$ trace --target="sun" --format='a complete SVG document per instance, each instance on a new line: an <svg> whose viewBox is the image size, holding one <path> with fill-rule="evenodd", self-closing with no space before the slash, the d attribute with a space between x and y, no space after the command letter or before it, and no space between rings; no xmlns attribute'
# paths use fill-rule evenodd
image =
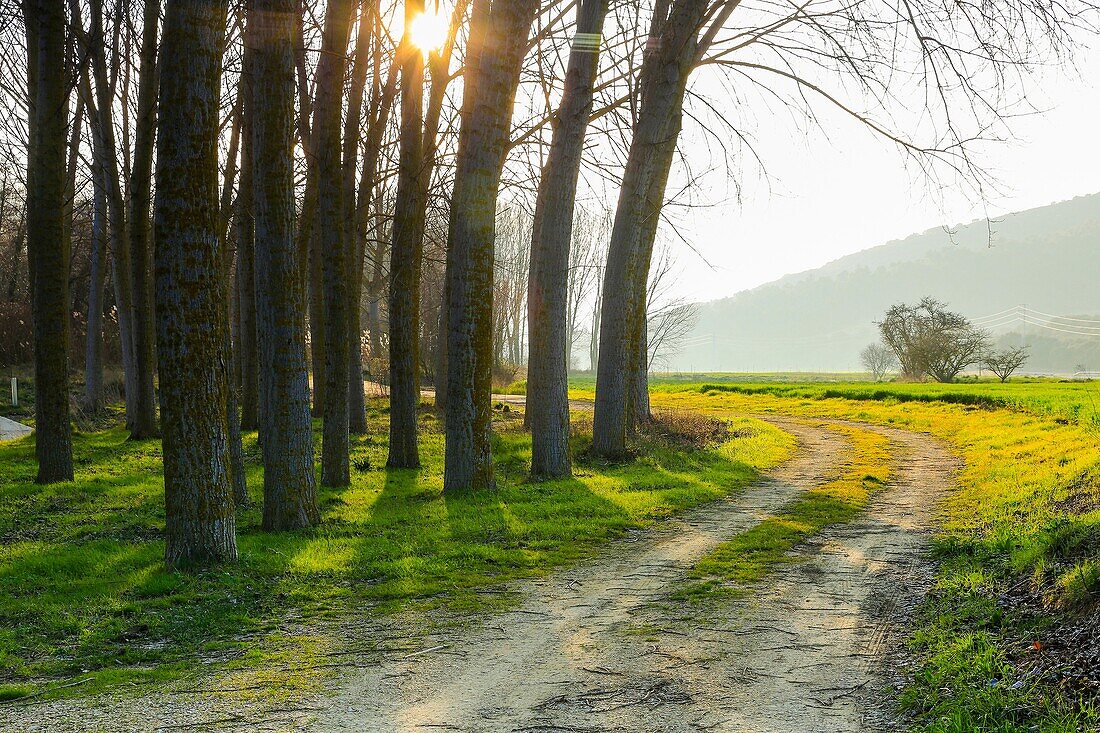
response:
<svg viewBox="0 0 1100 733"><path fill-rule="evenodd" d="M449 33L449 19L441 14L430 12L421 13L412 19L409 29L409 36L413 45L420 49L426 54L441 49L447 41Z"/></svg>

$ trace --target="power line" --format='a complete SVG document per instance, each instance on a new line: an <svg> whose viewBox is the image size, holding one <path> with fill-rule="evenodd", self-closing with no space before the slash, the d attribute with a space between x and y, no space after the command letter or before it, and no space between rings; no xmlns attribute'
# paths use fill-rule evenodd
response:
<svg viewBox="0 0 1100 733"><path fill-rule="evenodd" d="M1039 316L1043 316L1051 320L1056 320L1071 321L1081 323L1099 324L1097 325L1100 326L1100 320L1094 319L1085 319L1062 316L1057 316L1025 307L1025 310L1031 313Z"/></svg>

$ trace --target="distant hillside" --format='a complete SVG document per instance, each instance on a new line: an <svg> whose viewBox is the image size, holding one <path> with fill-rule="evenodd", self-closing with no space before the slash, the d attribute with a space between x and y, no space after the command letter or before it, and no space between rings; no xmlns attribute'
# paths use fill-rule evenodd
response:
<svg viewBox="0 0 1100 733"><path fill-rule="evenodd" d="M951 308L977 320L1025 304L1031 309L1049 314L1100 319L1100 193L1014 214L989 222L973 222L951 230L935 229L841 258L817 269L793 275L725 299L699 304L699 322L677 354L668 356L669 369L694 371L857 370L859 349L877 338L875 322L890 305L930 295L948 303ZM1100 370L1100 340L1004 320L991 322L994 335L1014 343L1032 343L1034 355L1029 370L1070 373L1079 365Z"/></svg>

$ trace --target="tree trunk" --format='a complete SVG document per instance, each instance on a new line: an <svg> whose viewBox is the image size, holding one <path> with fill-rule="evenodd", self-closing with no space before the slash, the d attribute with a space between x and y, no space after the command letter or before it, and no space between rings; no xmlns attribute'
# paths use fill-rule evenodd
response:
<svg viewBox="0 0 1100 733"><path fill-rule="evenodd" d="M444 286L442 296L442 302L439 310L437 348L434 381L434 406L436 410L446 411L446 391L448 370L447 347L449 335L448 320L448 301L444 275Z"/></svg>
<svg viewBox="0 0 1100 733"><path fill-rule="evenodd" d="M142 40L139 53L140 63L134 153L129 202L129 227L131 263L133 352L134 358L134 388L131 439L154 438L158 434L156 411L155 375L156 364L155 327L153 308L152 251L150 236L150 215L152 171L156 119L158 30L161 4L160 0L145 0Z"/></svg>
<svg viewBox="0 0 1100 733"><path fill-rule="evenodd" d="M310 364L312 376L312 414L319 417L324 415L324 320L322 274L322 257L319 247L320 239L317 227L318 199L317 163L313 155L307 154L306 184L303 199L298 235L300 255L304 264L302 276L308 297L310 350Z"/></svg>
<svg viewBox="0 0 1100 733"><path fill-rule="evenodd" d="M127 428L133 434L137 425L137 396L140 390L134 345L132 261L128 228L113 114L114 104L113 85L109 82L106 58L106 42L103 29L103 0L94 0L90 8L91 32L86 42L90 71L95 80L94 98L87 72L82 80L93 129L93 148L104 170L111 248L112 280L114 289L121 344L126 404Z"/></svg>
<svg viewBox="0 0 1100 733"><path fill-rule="evenodd" d="M298 252L294 237L294 58L293 37L299 0L255 0L248 21L253 48L252 117L251 130L255 189L255 221L256 231L255 276L263 428L264 492L263 527L268 530L289 530L313 526L320 521L314 470L307 363L305 351L304 294Z"/></svg>
<svg viewBox="0 0 1100 733"><path fill-rule="evenodd" d="M241 421L238 397L234 385L230 382L227 397L227 418L229 449L229 466L234 508L238 509L248 506L250 502L244 465L243 444L241 432ZM224 347L227 360L231 362L233 358L233 350L232 339L227 337ZM227 307L231 298L227 289L226 298ZM227 287L229 282L227 272L225 282ZM227 311L226 319L230 319Z"/></svg>
<svg viewBox="0 0 1100 733"><path fill-rule="evenodd" d="M355 53L355 62L352 69L343 145L343 166L346 173L343 180L345 210L342 221L345 228L344 238L348 252L350 269L348 280L348 383L347 396L349 419L349 432L353 434L365 434L367 427L363 378L361 338L361 302L362 296L364 245L357 221L356 172L362 131L362 116L367 74L371 61L369 56L370 42L373 36L372 19L377 9L378 0L365 0L361 3ZM373 170L367 170L372 164L368 159L365 163L358 195L369 199L374 183ZM371 166L377 168L377 157Z"/></svg>
<svg viewBox="0 0 1100 733"><path fill-rule="evenodd" d="M324 352L323 299L321 280L321 258L317 228L318 182L313 130L310 125L313 112L306 65L305 32L303 20L305 1L300 0L295 19L295 60L299 104L298 113L298 133L305 154L306 180L297 235L297 245L304 293L308 293L309 320L308 327L310 344L309 358L312 375L312 415L322 417L324 399L323 356Z"/></svg>
<svg viewBox="0 0 1100 733"><path fill-rule="evenodd" d="M644 279L635 281L637 289L632 290L634 301L631 307L634 315L630 340L634 345L631 355L628 377L627 430L632 431L640 425L650 422L652 416L648 389L648 276L671 166L674 159L678 135L682 126L682 104L676 104L670 115L670 124L665 138L655 150L654 171L644 197L645 207L639 233L639 271L645 273Z"/></svg>
<svg viewBox="0 0 1100 733"><path fill-rule="evenodd" d="M28 44L28 101L29 105L28 172L28 247L34 321L36 452L39 466L36 481L41 484L73 480L72 442L70 414L68 359L69 304L69 255L64 222L68 110L68 92L64 65L66 28L64 3L60 0L27 0L24 6Z"/></svg>
<svg viewBox="0 0 1100 733"><path fill-rule="evenodd" d="M628 404L629 414L627 429L635 432L639 427L650 422L652 417L649 394L648 377L648 332L645 313L645 302L643 297L642 315L636 317L641 324L628 377L631 391Z"/></svg>
<svg viewBox="0 0 1100 733"><path fill-rule="evenodd" d="M705 0L677 0L666 20L657 18L641 73L642 101L637 125L628 156L613 226L604 276L593 434L593 451L603 458L613 458L626 453L626 438L631 415L628 409L631 392L628 377L637 346L637 302L645 297L649 262L644 233L649 212L648 196L655 183L668 175L667 165L662 169L668 144L674 145L678 129L677 125L688 78L695 61L696 38L707 4Z"/></svg>
<svg viewBox="0 0 1100 733"><path fill-rule="evenodd" d="M602 306L602 277L598 277L595 286L596 289L593 307L593 318L589 341L589 370L595 374L598 362L599 348L600 317Z"/></svg>
<svg viewBox="0 0 1100 733"><path fill-rule="evenodd" d="M390 436L387 466L393 468L416 468L420 466L417 443L417 415L420 399L419 368L419 327L420 291L425 209L420 203L423 150L423 108L424 58L407 33L399 49L401 68L401 119L399 165L390 265L389 310ZM409 27L413 19L424 10L423 0L405 0L405 28Z"/></svg>
<svg viewBox="0 0 1100 733"><path fill-rule="evenodd" d="M383 351L383 345L381 337L382 330L381 303L383 296L384 279L379 273L368 285L367 318L368 342L368 348L371 359L379 359ZM377 255L380 260L384 256L384 252L378 250ZM373 265L371 269L380 269Z"/></svg>
<svg viewBox="0 0 1100 733"><path fill-rule="evenodd" d="M242 82L245 86L244 118L242 124L241 165L240 186L236 210L237 256L237 296L236 311L239 327L236 357L240 372L241 427L245 430L256 430L259 426L259 401L256 311L256 293L254 259L255 243L254 202L254 171L252 163L252 143L250 131L253 115L248 97L251 84L251 50L246 50Z"/></svg>
<svg viewBox="0 0 1100 733"><path fill-rule="evenodd" d="M578 8L577 32L570 55L562 101L557 112L549 156L543 171L534 217L528 286L528 314L529 350L526 417L532 433L532 475L559 478L570 474L568 381L569 341L569 259L576 191L585 137L593 102L593 88L599 61L599 41L608 5L607 0L584 0Z"/></svg>
<svg viewBox="0 0 1100 733"><path fill-rule="evenodd" d="M100 413L104 407L103 380L103 342L104 334L103 319L105 288L106 229L105 214L106 202L101 168L93 159L91 176L93 185L92 222L87 327L85 353L85 385L84 408L91 413Z"/></svg>
<svg viewBox="0 0 1100 733"><path fill-rule="evenodd" d="M366 434L368 429L366 413L365 387L363 377L361 296L363 288L364 247L357 241L358 237L353 236L349 241L351 250L349 254L353 265L349 278L349 306L348 367L349 375L347 395L349 418L349 433L357 435Z"/></svg>
<svg viewBox="0 0 1100 733"><path fill-rule="evenodd" d="M342 95L351 22L355 3L351 0L330 0L326 10L321 57L318 64L314 130L318 183L317 225L323 257L322 272L324 324L324 418L322 448L322 484L328 486L347 486L350 482L349 452L348 379L348 269L350 258L344 231L343 176L341 134Z"/></svg>
<svg viewBox="0 0 1100 733"><path fill-rule="evenodd" d="M446 282L448 302L448 368L444 492L495 488L491 448L491 393L492 385L495 224L498 189L508 145L511 117L529 31L540 4L535 0L513 0L507 3L473 3L461 129L449 226Z"/></svg>
<svg viewBox="0 0 1100 733"><path fill-rule="evenodd" d="M226 254L219 245L217 213L218 146L220 77L226 26L227 0L168 0L164 31L158 129L154 224L155 250L157 346L159 368L166 505L166 562L169 568L237 560L234 507L231 491L228 412L229 388L227 295L224 263Z"/></svg>

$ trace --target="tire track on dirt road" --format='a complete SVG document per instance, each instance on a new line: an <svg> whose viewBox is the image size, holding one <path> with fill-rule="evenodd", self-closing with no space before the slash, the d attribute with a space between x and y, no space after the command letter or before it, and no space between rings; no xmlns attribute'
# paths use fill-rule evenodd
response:
<svg viewBox="0 0 1100 733"><path fill-rule="evenodd" d="M829 528L797 550L806 560L781 568L745 597L709 610L667 603L668 595L700 556L778 509L801 490L828 482L847 456L847 439L830 429L769 416L770 421L796 434L802 446L797 458L745 492L670 520L656 530L615 545L593 562L528 585L525 605L461 639L437 637L427 641L448 653L387 665L348 682L311 730L425 731L429 730L550 732L555 731L738 731L798 733L873 729L886 726L878 700L888 682L883 669L884 652L898 641L896 628L925 592L932 575L921 555L928 539L935 494L950 484L953 461L932 438L902 431L859 425L887 435L900 453L894 483L877 497L866 514L850 524Z"/></svg>

